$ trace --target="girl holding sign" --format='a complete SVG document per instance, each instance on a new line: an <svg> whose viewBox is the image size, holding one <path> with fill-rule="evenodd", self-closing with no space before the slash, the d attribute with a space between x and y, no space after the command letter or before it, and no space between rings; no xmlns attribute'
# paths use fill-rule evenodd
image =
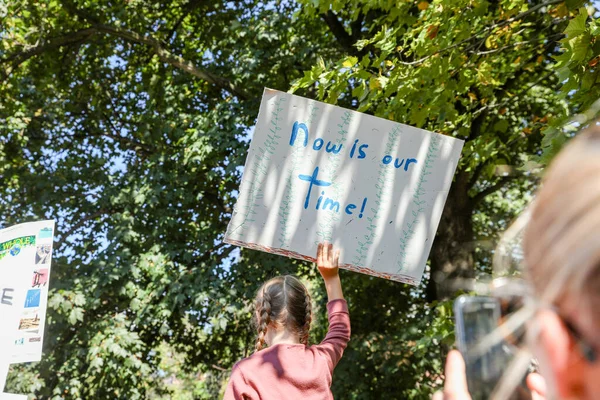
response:
<svg viewBox="0 0 600 400"><path fill-rule="evenodd" d="M329 330L324 340L318 345L308 346L308 336L311 320L311 299L308 290L298 279L290 275L277 277L268 281L259 289L255 304L255 315L258 334L255 353L234 366L224 399L228 400L247 399L333 399L330 389L333 371L339 361L350 338L350 322L347 304L343 296L338 270L339 250L334 252L332 245L326 242L318 245L317 264L320 273L324 280L328 296L328 306Z"/></svg>

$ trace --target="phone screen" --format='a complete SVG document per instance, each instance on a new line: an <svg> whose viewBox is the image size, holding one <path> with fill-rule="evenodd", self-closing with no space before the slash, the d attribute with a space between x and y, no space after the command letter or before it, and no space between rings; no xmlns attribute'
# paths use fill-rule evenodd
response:
<svg viewBox="0 0 600 400"><path fill-rule="evenodd" d="M488 399L505 370L509 360L509 351L505 344L501 343L493 346L481 354L475 354L471 351L485 337L498 327L500 315L499 303L492 298L478 297L473 297L457 301L456 309L457 319L457 328L459 348L465 359L468 385L473 400Z"/></svg>

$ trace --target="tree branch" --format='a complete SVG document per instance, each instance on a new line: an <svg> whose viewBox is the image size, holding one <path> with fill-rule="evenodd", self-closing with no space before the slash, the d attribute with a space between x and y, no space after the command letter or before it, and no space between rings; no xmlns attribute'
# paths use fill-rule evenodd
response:
<svg viewBox="0 0 600 400"><path fill-rule="evenodd" d="M73 138L78 138L83 139L93 137L98 137L102 136L107 137L115 141L128 145L127 148L136 152L140 150L144 152L147 155L151 154L150 149L144 144L137 141L136 140L121 136L117 134L112 134L108 132L100 132L96 134L92 133L88 134L81 134L77 133L69 136Z"/></svg>
<svg viewBox="0 0 600 400"><path fill-rule="evenodd" d="M223 200L217 193L207 192L206 191L202 194L205 198L213 200L222 212L228 214L232 214L233 210L227 205L225 204Z"/></svg>
<svg viewBox="0 0 600 400"><path fill-rule="evenodd" d="M0 82L4 81L10 75L12 71L22 63L30 58L47 51L85 40L97 33L103 33L119 37L129 41L146 45L152 48L154 52L162 61L210 83L235 95L239 98L245 100L250 98L250 95L227 79L218 76L208 71L198 68L192 63L179 56L173 54L163 47L162 43L158 40L149 36L144 36L132 31L120 28L102 24L96 24L91 27L77 31L58 37L49 40L44 44L35 46L22 52L11 55L6 58L0 60L0 64L10 63L11 64L0 76Z"/></svg>
<svg viewBox="0 0 600 400"><path fill-rule="evenodd" d="M508 98L502 102L498 104L493 105L493 104L482 107L479 109L474 111L472 115L476 115L489 109L496 108L501 108L506 105L511 101L514 101L514 99L518 98L523 94L527 92L531 89L536 86L544 80L556 73L554 70L550 70L550 71L531 84L527 86L514 95Z"/></svg>
<svg viewBox="0 0 600 400"><path fill-rule="evenodd" d="M504 85L500 87L495 89L494 91L500 91L502 90L506 92L516 85L519 78L527 72L525 68L528 64L534 61L538 57L538 53L533 53L531 57L521 64L519 68L515 72L514 76L510 79L506 81ZM552 35L546 39L550 40L544 45L543 54L551 50L555 45L558 39L565 36L562 32L556 35L557 36ZM549 39L552 38L552 40Z"/></svg>
<svg viewBox="0 0 600 400"><path fill-rule="evenodd" d="M186 4L182 10L182 13L179 19L175 23L167 35L167 41L170 42L181 24L185 19L189 15L198 7L206 1L200 0L194 0Z"/></svg>
<svg viewBox="0 0 600 400"><path fill-rule="evenodd" d="M354 44L359 38L360 38L364 20L364 15L362 12L358 15L357 19L350 24L351 32L351 37Z"/></svg>
<svg viewBox="0 0 600 400"><path fill-rule="evenodd" d="M481 129L481 124L477 127L476 120L482 123L484 118L489 114L490 109L495 108L502 107L506 105L511 101L525 93L538 84L552 75L554 71L550 71L544 75L531 85L527 86L514 95L504 99L499 104L495 105L490 104L474 111L473 113L476 117L473 123L470 135L468 141L477 137L474 128ZM521 77L526 71L525 67L538 57L538 53L535 53L516 70L513 76L509 79L501 86L495 89L494 92L507 92L517 86ZM476 183L485 167L487 163L481 163L474 170L469 183L469 187L473 187ZM544 45L544 53L550 50L563 35L562 33L558 33L543 39L548 39L548 43ZM492 120L490 124L494 121Z"/></svg>
<svg viewBox="0 0 600 400"><path fill-rule="evenodd" d="M62 235L61 236L60 240L58 240L56 248L59 249L66 241L70 236L83 226L89 221L97 218L108 212L108 210L101 208L95 212L86 216L81 218L76 224L71 226L69 230Z"/></svg>
<svg viewBox="0 0 600 400"><path fill-rule="evenodd" d="M524 41L517 42L494 49L486 51L482 51L470 52L474 55L485 55L494 53L502 51L506 49L513 48L517 46L539 42L545 40L549 40L553 42L557 39L561 38L564 35L561 33L557 33L548 37L537 37L533 39Z"/></svg>
<svg viewBox="0 0 600 400"><path fill-rule="evenodd" d="M328 9L327 13L321 14L322 19L326 22L330 30L333 34L336 39L343 49L349 53L354 55L358 55L358 50L354 46L354 41L352 36L348 33L343 25L339 20L334 12Z"/></svg>
<svg viewBox="0 0 600 400"><path fill-rule="evenodd" d="M230 372L230 370L219 366L215 364L211 364L211 366L212 368L222 372Z"/></svg>
<svg viewBox="0 0 600 400"><path fill-rule="evenodd" d="M226 90L240 98L245 100L250 98L250 95L240 88L233 84L230 80L217 76L208 71L199 69L195 65L179 56L173 54L164 48L160 41L149 36L143 36L135 32L120 28L102 24L98 24L94 26L98 31L123 38L129 41L144 44L151 47L155 53L162 61L215 85L220 88Z"/></svg>
<svg viewBox="0 0 600 400"><path fill-rule="evenodd" d="M565 0L550 0L548 1L534 6L528 10L518 14L515 16L506 20L496 23L484 28L471 36L445 48L436 51L417 60L408 62L399 61L400 64L407 65L417 65L422 63L435 55L443 53L458 47L463 44L478 38L481 35L489 32L494 29L503 27L517 20L524 18L530 14L544 7L563 2ZM469 50L475 47L475 45L471 45L466 49Z"/></svg>
<svg viewBox="0 0 600 400"><path fill-rule="evenodd" d="M3 59L0 59L0 65L5 64L9 64L5 70L1 72L0 78L0 82L2 82L9 77L13 70L17 68L21 64L31 58L47 51L55 49L72 44L74 44L87 39L96 33L96 29L92 28L86 28L69 34L53 38L42 44L31 47L21 52L13 54Z"/></svg>
<svg viewBox="0 0 600 400"><path fill-rule="evenodd" d="M80 133L66 134L63 136L68 136L74 138L79 138L83 139L91 137L107 137L122 144L128 149L137 153L140 151L146 155L150 155L157 150L155 147L143 143L133 138L120 135L120 130L113 124L111 119L103 112L102 113L103 121L107 123L114 132L115 133L108 132L107 130L94 126L90 127L86 126L87 133ZM90 113L89 106L87 102L76 102L82 107L80 115L87 117Z"/></svg>
<svg viewBox="0 0 600 400"><path fill-rule="evenodd" d="M475 168L469 181L468 186L469 188L473 187L478 180L480 176L483 171L486 164L487 163L483 162L479 164L478 164L476 168Z"/></svg>
<svg viewBox="0 0 600 400"><path fill-rule="evenodd" d="M483 200L487 196L495 192L503 187L507 183L517 178L517 176L507 176L499 179L496 183L481 191L471 198L471 203L474 207Z"/></svg>
<svg viewBox="0 0 600 400"><path fill-rule="evenodd" d="M469 135L466 141L470 141L473 140L478 137L481 133L482 128L486 117L487 117L487 112L482 112L475 118L471 124L471 127Z"/></svg>

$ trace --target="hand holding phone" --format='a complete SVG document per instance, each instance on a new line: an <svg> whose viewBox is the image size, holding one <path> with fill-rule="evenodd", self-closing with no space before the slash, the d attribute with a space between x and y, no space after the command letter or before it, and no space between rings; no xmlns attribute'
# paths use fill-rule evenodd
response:
<svg viewBox="0 0 600 400"><path fill-rule="evenodd" d="M455 350L451 350L446 358L444 391L435 393L432 400L472 400L468 390L465 371L465 363L459 351Z"/></svg>
<svg viewBox="0 0 600 400"><path fill-rule="evenodd" d="M445 379L443 392L439 391L434 394L432 400L472 400L471 396L468 390L466 375L466 368L465 363L459 351L455 350L451 350L447 357L445 367ZM544 378L539 373L530 373L526 378L527 388L531 394L525 398L532 400L546 400L546 396L547 390Z"/></svg>
<svg viewBox="0 0 600 400"><path fill-rule="evenodd" d="M487 336L499 327L501 315L500 301L492 297L462 296L456 299L454 305L457 346L464 359L466 371L468 390L473 400L481 400L489 398L508 365L510 357L506 348L501 342L481 351L473 352L474 348Z"/></svg>

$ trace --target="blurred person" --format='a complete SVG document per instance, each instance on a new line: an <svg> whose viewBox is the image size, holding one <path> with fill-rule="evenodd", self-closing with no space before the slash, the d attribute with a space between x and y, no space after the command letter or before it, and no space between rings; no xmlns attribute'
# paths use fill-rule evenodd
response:
<svg viewBox="0 0 600 400"><path fill-rule="evenodd" d="M533 399L600 399L600 126L594 124L567 145L550 165L533 204L523 237L525 277L532 289L535 307L531 321L527 321L527 344L532 354L538 359L541 375L531 373L527 378L527 384L531 391ZM469 400L463 357L457 350L449 352L446 363L446 378L443 392L436 393L433 399L456 400Z"/></svg>

